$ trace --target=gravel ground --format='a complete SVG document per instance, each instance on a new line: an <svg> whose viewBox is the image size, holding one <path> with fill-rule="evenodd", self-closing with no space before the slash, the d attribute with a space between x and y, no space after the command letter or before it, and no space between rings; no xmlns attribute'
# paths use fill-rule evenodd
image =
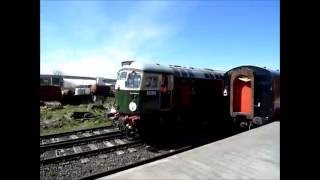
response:
<svg viewBox="0 0 320 180"><path fill-rule="evenodd" d="M118 150L111 153L103 153L89 157L82 157L81 159L77 159L67 162L63 162L56 164L52 164L44 165L40 167L40 180L67 179L74 179L89 175L93 173L96 173L120 167L126 165L131 164L138 161L151 158L162 153L148 151L146 145L142 145L138 146L133 148L135 149L130 149L130 151L127 149L121 150L125 153L117 155Z"/></svg>

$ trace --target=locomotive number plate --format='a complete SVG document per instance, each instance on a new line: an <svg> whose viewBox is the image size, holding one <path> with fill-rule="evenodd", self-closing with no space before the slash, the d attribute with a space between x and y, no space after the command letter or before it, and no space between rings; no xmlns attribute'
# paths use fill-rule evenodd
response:
<svg viewBox="0 0 320 180"><path fill-rule="evenodd" d="M152 96L156 95L156 91L147 91L147 95L152 95Z"/></svg>

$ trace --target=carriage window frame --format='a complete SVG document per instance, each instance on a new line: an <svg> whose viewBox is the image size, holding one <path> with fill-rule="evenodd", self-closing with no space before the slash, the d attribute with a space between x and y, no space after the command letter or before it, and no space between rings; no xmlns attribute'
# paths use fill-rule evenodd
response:
<svg viewBox="0 0 320 180"><path fill-rule="evenodd" d="M50 83L50 79L46 78L41 78L40 80L40 84L43 85L49 85Z"/></svg>
<svg viewBox="0 0 320 180"><path fill-rule="evenodd" d="M52 80L52 85L60 85L60 78L58 77L53 77Z"/></svg>

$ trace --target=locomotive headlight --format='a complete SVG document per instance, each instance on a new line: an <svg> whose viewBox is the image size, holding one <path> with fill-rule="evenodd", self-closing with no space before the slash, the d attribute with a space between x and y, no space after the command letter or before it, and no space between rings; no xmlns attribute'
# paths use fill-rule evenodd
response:
<svg viewBox="0 0 320 180"><path fill-rule="evenodd" d="M228 95L227 89L224 89L223 95L226 96Z"/></svg>
<svg viewBox="0 0 320 180"><path fill-rule="evenodd" d="M134 112L135 110L136 112L137 106L135 102L134 102L130 102L129 107L130 111Z"/></svg>

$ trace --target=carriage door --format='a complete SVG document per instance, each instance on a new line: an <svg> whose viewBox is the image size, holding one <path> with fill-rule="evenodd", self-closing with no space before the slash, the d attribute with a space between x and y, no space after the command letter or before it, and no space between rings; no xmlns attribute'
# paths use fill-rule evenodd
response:
<svg viewBox="0 0 320 180"><path fill-rule="evenodd" d="M170 108L170 98L171 94L169 90L169 75L162 74L161 77L161 82L160 93L161 109L166 109Z"/></svg>
<svg viewBox="0 0 320 180"><path fill-rule="evenodd" d="M247 77L241 76L236 79L235 79L233 87L234 88L234 92L233 99L234 97L233 104L233 111L236 112L247 113L251 113L252 109L252 94L251 79L250 79Z"/></svg>

